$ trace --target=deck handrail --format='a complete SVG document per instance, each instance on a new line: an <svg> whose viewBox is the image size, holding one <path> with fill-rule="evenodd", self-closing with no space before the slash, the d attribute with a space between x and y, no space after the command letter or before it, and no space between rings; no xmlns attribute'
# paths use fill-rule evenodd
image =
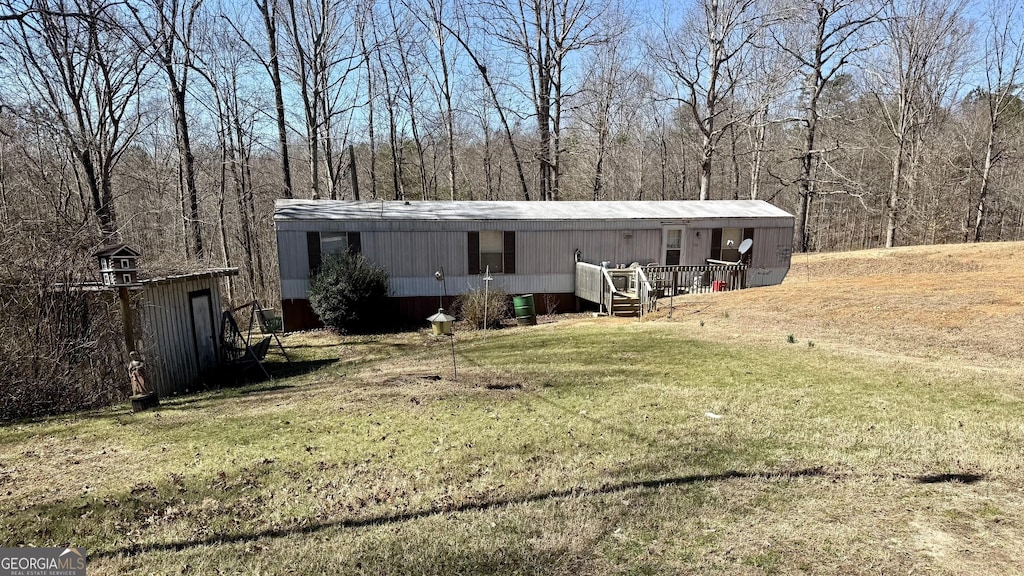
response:
<svg viewBox="0 0 1024 576"><path fill-rule="evenodd" d="M652 312L656 304L656 293L647 276L642 266L636 268L637 292L640 303L640 317L647 313Z"/></svg>

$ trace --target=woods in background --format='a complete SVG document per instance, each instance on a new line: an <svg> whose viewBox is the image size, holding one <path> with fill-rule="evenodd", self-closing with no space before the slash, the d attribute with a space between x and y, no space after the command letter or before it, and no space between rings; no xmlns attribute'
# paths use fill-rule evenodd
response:
<svg viewBox="0 0 1024 576"><path fill-rule="evenodd" d="M516 200L766 199L797 215L794 247L798 251L1024 238L1023 16L1017 0L939 2L935 0L709 0L623 5L605 0L181 0L6 0L0 3L0 229L13 242L5 252L0 282L17 283L27 269L23 252L81 245L83 262L105 238L139 246L150 268L239 267L229 299L277 301L272 206L277 198Z"/></svg>

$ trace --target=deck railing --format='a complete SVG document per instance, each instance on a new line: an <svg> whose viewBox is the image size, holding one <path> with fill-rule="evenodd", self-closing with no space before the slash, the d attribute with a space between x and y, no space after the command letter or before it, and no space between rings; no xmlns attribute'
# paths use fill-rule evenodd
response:
<svg viewBox="0 0 1024 576"><path fill-rule="evenodd" d="M655 310L658 297L741 289L746 287L747 265L714 264L695 266L663 266L651 265L625 269L609 269L579 261L576 265L576 297L599 304L601 310L610 313L618 306L624 306L627 300L635 297L639 305L639 317Z"/></svg>
<svg viewBox="0 0 1024 576"><path fill-rule="evenodd" d="M659 295L666 296L728 290L738 290L746 287L746 278L747 266L738 264L730 265L714 264L712 265L684 266L662 266L650 265L643 268L652 285Z"/></svg>
<svg viewBox="0 0 1024 576"><path fill-rule="evenodd" d="M588 263L578 262L576 268L576 285L575 294L582 299L599 304L601 311L611 313L617 304L621 305L632 298L631 294L637 294L641 284L650 294L653 289L645 277L643 282L638 282L637 269L610 269Z"/></svg>

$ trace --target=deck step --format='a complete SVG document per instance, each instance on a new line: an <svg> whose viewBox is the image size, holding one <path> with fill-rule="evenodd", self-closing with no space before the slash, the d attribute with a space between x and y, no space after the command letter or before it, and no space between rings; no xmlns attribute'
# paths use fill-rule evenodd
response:
<svg viewBox="0 0 1024 576"><path fill-rule="evenodd" d="M621 317L636 317L640 316L640 303L639 299L635 297L616 296L612 298L611 315Z"/></svg>

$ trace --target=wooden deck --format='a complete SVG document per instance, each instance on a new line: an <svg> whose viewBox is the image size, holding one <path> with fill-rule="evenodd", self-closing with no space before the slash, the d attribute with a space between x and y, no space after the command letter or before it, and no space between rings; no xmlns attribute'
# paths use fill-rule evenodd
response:
<svg viewBox="0 0 1024 576"><path fill-rule="evenodd" d="M580 298L598 304L602 311L614 316L639 317L656 309L658 298L678 295L742 289L746 287L746 266L717 264L700 266L643 266L625 269L609 269L579 261L576 266L576 284L575 295Z"/></svg>

